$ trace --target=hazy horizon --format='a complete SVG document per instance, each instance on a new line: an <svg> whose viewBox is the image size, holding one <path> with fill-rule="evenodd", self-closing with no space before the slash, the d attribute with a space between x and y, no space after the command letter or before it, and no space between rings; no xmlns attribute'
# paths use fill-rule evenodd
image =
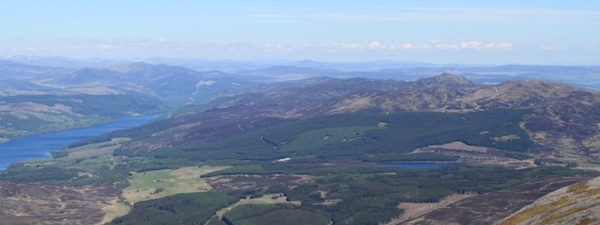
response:
<svg viewBox="0 0 600 225"><path fill-rule="evenodd" d="M233 62L248 63L270 65L283 65L297 62L310 61L318 63L345 64L363 64L387 62L391 64L395 63L400 64L429 64L432 66L448 66L487 67L511 65L534 66L600 66L600 63L595 64L577 63L489 63L456 63L454 62L440 63L421 61L386 59L358 60L328 60L300 59L263 58L247 59L208 58L200 57L196 58L168 57L155 56L149 57L113 57L71 57L59 55L50 55L46 56L36 55L8 55L0 56L0 60L4 60L13 61L18 63L29 64L23 59L31 60L42 59L46 60L51 59L61 59L88 62L114 61L115 62L125 64L140 62L152 64L168 64L178 65L184 62ZM34 62L32 65L36 65Z"/></svg>
<svg viewBox="0 0 600 225"><path fill-rule="evenodd" d="M555 2L539 1L505 1L501 2L437 1L404 2L390 1L353 2L339 1L267 1L253 2L239 1L215 2L177 1L173 2L153 1L104 1L100 3L61 1L2 1L0 5L0 56L6 57L16 55L49 57L56 56L79 59L99 58L114 59L147 59L155 57L189 59L256 61L265 60L297 61L307 59L326 62L364 62L382 60L421 62L436 64L494 65L515 64L544 65L600 65L600 31L594 28L600 26L600 2L582 1Z"/></svg>

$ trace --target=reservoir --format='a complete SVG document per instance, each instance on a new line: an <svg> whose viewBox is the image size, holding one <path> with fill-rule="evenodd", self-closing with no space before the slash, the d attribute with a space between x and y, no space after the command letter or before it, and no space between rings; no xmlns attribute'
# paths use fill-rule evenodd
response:
<svg viewBox="0 0 600 225"><path fill-rule="evenodd" d="M451 162L443 162L441 163L380 163L380 165L382 165L396 168L415 169L413 170L426 169L430 169L444 167L452 166L456 166L467 165L463 163Z"/></svg>
<svg viewBox="0 0 600 225"><path fill-rule="evenodd" d="M59 150L63 147L74 142L117 130L131 128L138 126L156 117L156 115L148 115L150 116L125 118L113 123L97 125L86 128L70 130L52 133L30 136L19 139L8 141L10 142L0 143L0 170L6 169L11 163L21 161L49 158L49 152Z"/></svg>

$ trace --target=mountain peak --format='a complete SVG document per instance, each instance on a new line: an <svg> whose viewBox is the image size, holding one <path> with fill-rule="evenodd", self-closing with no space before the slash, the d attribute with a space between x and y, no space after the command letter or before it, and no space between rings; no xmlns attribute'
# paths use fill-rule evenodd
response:
<svg viewBox="0 0 600 225"><path fill-rule="evenodd" d="M462 76L460 76L450 73L443 73L439 75L433 77L418 79L420 80L415 81L415 83L421 86L442 86L457 87L474 86L474 83L466 78Z"/></svg>
<svg viewBox="0 0 600 225"><path fill-rule="evenodd" d="M150 64L143 62L136 62L134 63L126 64L115 66L110 67L109 69L113 71L124 73L130 72L133 71L140 71L149 70L153 68L154 66Z"/></svg>

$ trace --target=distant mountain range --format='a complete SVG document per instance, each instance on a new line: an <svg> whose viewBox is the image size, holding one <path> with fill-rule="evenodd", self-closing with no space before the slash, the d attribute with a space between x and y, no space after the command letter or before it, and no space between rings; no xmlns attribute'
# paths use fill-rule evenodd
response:
<svg viewBox="0 0 600 225"><path fill-rule="evenodd" d="M0 79L9 79L32 80L42 80L47 78L60 76L69 72L74 71L72 69L57 67L38 66L32 65L23 64L5 60L0 60Z"/></svg>
<svg viewBox="0 0 600 225"><path fill-rule="evenodd" d="M15 79L0 79L0 90L7 91L47 91L55 89L45 86L38 85L27 81Z"/></svg>
<svg viewBox="0 0 600 225"><path fill-rule="evenodd" d="M127 85L131 84L136 85L142 85L156 79L177 74L178 75L197 76L201 73L184 67L170 66L162 64L158 65L153 65L141 62L114 66L101 68L83 68L43 82L43 83L60 86L97 86L102 85L106 86Z"/></svg>
<svg viewBox="0 0 600 225"><path fill-rule="evenodd" d="M25 79L41 78L45 75L56 78L71 72L76 73L84 73L76 69L92 68L115 72L113 67L117 67L142 61L156 65L169 65L190 68L187 70L204 71L221 71L227 74L244 76L248 79L257 81L274 80L281 81L323 76L338 77L365 77L379 79L391 79L409 81L432 76L446 72L461 75L478 84L493 83L499 83L510 80L527 80L531 79L548 80L571 84L582 87L600 89L600 66L555 66L533 65L501 65L497 66L487 65L462 65L448 64L444 65L419 62L383 60L364 62L322 62L309 60L293 61L245 61L223 60L192 59L156 58L144 60L124 60L94 59L84 60L56 57L12 56L0 60L0 77L9 78L21 77Z"/></svg>
<svg viewBox="0 0 600 225"><path fill-rule="evenodd" d="M401 61L386 60L382 60L363 62L322 62L310 60L302 60L300 61L295 61L283 64L283 65L304 68L311 68L329 70L336 70L349 72L350 71L377 71L387 69L416 68L421 67L431 67L438 66L435 64L421 62Z"/></svg>

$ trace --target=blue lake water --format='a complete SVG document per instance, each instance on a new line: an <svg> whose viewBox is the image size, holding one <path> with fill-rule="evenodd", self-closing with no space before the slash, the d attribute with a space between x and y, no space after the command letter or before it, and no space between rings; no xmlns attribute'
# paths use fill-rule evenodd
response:
<svg viewBox="0 0 600 225"><path fill-rule="evenodd" d="M416 170L421 169L428 169L444 167L465 165L464 163L448 162L443 162L441 163L380 163L380 165L383 165L397 168L414 169Z"/></svg>
<svg viewBox="0 0 600 225"><path fill-rule="evenodd" d="M149 115L149 116L129 118L125 118L113 123L92 126L87 128L77 129L45 134L30 136L3 143L0 143L0 170L4 170L13 162L37 159L49 158L49 152L53 151L57 151L71 143L81 140L117 130L130 128L138 126L156 117L155 115Z"/></svg>

